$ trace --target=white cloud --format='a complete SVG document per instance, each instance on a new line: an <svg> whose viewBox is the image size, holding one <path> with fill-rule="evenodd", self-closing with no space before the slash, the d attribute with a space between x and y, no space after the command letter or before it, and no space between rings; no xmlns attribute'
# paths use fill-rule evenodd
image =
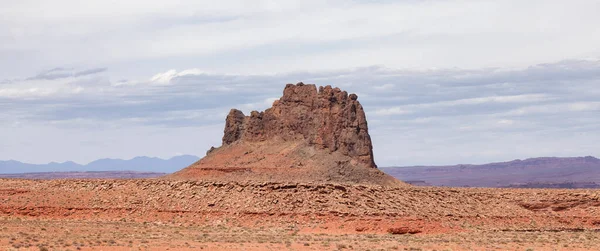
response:
<svg viewBox="0 0 600 251"><path fill-rule="evenodd" d="M472 105L483 105L487 103L534 103L551 99L548 95L542 94L525 94L523 95L495 96L461 99L428 103L411 104L400 106L379 109L375 111L375 115L392 115L413 114L426 109L457 106Z"/></svg>
<svg viewBox="0 0 600 251"><path fill-rule="evenodd" d="M407 110L405 110L400 107L393 107L391 108L385 108L376 110L375 113L377 115L383 115L381 116L390 115L396 115L409 114L413 113L413 111Z"/></svg>
<svg viewBox="0 0 600 251"><path fill-rule="evenodd" d="M527 106L512 110L501 114L508 116L523 116L535 114L558 114L568 112L575 112L596 111L600 111L600 102L569 102L567 103L562 103L541 105Z"/></svg>
<svg viewBox="0 0 600 251"><path fill-rule="evenodd" d="M600 111L600 102L578 102L574 103L568 104L568 109L571 111L576 111L574 112L581 111Z"/></svg>
<svg viewBox="0 0 600 251"><path fill-rule="evenodd" d="M380 86L375 86L374 89L379 90L388 90L393 88L396 86L393 84L384 84Z"/></svg>
<svg viewBox="0 0 600 251"><path fill-rule="evenodd" d="M508 126L512 125L516 122L514 120L504 119L501 120L500 121L499 119L498 124Z"/></svg>
<svg viewBox="0 0 600 251"><path fill-rule="evenodd" d="M549 95L541 94L526 94L522 95L498 96L482 97L456 100L445 102L439 102L432 105L446 106L463 105L470 105L490 103L525 103L538 102L550 99Z"/></svg>
<svg viewBox="0 0 600 251"><path fill-rule="evenodd" d="M3 89L0 89L0 97L14 98L18 98L35 97L48 96L54 93L55 93L55 91L51 89L31 88L24 89L20 88L7 88Z"/></svg>
<svg viewBox="0 0 600 251"><path fill-rule="evenodd" d="M171 80L172 79L178 75L177 71L173 69L163 73L159 73L153 76L150 80L151 82L159 84L169 84Z"/></svg>
<svg viewBox="0 0 600 251"><path fill-rule="evenodd" d="M150 79L150 83L162 85L166 85L171 84L172 80L178 77L186 76L203 75L210 75L211 73L195 68L191 69L187 69L179 72L178 71L174 69L168 70L168 71L156 74L151 78ZM215 87L215 90L228 91L229 89L227 88Z"/></svg>
<svg viewBox="0 0 600 251"><path fill-rule="evenodd" d="M259 73L333 69L374 65L384 65L394 68L476 68L493 66L518 67L570 58L597 57L597 45L600 41L600 32L595 32L595 25L600 19L595 11L599 6L598 1L574 1L567 5L558 0L546 1L400 1L373 2L369 1L260 1L250 3L246 1L177 1L173 2L136 0L123 2L89 1L85 3L63 0L50 3L43 1L21 1L4 3L0 13L3 17L0 27L8 31L0 40L3 45L0 67L15 69L22 72L24 67L46 68L52 65L94 64L115 65L131 75L121 77L130 78L142 71L147 74L169 67L187 68L198 67L217 72Z"/></svg>

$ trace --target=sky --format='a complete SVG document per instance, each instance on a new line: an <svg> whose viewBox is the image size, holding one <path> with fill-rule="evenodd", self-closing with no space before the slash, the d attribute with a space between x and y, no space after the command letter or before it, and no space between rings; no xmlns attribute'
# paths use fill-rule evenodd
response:
<svg viewBox="0 0 600 251"><path fill-rule="evenodd" d="M600 156L600 28L600 2L593 0L469 1L449 0L249 1L176 1L134 0L128 1L23 0L0 2L0 160L12 159L32 163L73 161L84 164L100 158L132 158L136 156L170 157L183 154L203 156L210 147L220 145L226 113L233 107L246 112L266 109L281 95L285 84L300 82L335 86L356 94L365 109L374 146L375 161L380 166L434 165L493 162L544 156Z"/></svg>

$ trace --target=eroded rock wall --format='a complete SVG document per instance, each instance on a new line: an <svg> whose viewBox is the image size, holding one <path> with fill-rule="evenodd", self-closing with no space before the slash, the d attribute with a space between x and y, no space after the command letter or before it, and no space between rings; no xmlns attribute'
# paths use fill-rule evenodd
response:
<svg viewBox="0 0 600 251"><path fill-rule="evenodd" d="M253 142L263 141L271 139L296 140L306 140L309 144L321 149L326 149L332 152L338 152L370 167L376 167L373 156L372 144L368 129L365 113L356 94L349 94L345 91L329 86L321 87L317 89L315 85L299 83L286 85L282 97L274 102L272 107L262 112L253 111L249 116L245 116L240 110L232 109L227 117L223 140L223 145L228 145L238 141Z"/></svg>

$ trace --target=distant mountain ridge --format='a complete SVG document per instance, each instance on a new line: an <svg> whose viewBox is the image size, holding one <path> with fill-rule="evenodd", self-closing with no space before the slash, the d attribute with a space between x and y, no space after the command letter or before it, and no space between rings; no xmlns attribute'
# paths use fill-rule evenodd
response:
<svg viewBox="0 0 600 251"><path fill-rule="evenodd" d="M151 178L155 178L160 177L166 175L166 173L150 172L126 171L88 171L84 172L30 172L26 173L4 174L0 174L0 178L19 179L41 179L45 180L56 179L128 179Z"/></svg>
<svg viewBox="0 0 600 251"><path fill-rule="evenodd" d="M464 164L443 166L380 167L381 170L401 180L411 184L420 185L466 187L494 187L547 188L600 188L600 159L590 156L585 157L544 157L476 165ZM181 155L166 160L152 157L136 157L130 160L114 159L101 159L82 165L71 161L60 163L53 162L46 164L28 164L13 160L5 161L0 161L0 177L11 178L39 178L43 179L64 178L153 178L177 171L199 160L199 157L191 155Z"/></svg>
<svg viewBox="0 0 600 251"><path fill-rule="evenodd" d="M0 174L32 173L47 172L86 172L109 171L127 171L146 172L171 173L179 170L195 162L201 158L193 155L181 155L167 159L163 159L152 157L138 157L128 160L106 158L97 160L84 165L69 161L61 163L52 162L47 164L30 164L12 160L4 161L0 161Z"/></svg>
<svg viewBox="0 0 600 251"><path fill-rule="evenodd" d="M448 166L420 166L398 167L386 167L380 168L385 172L401 180L414 184L423 185L469 187L513 187L546 186L550 187L559 184L573 184L576 188L579 184L587 186L600 183L600 159L590 156L584 157L544 157L476 165L464 164Z"/></svg>

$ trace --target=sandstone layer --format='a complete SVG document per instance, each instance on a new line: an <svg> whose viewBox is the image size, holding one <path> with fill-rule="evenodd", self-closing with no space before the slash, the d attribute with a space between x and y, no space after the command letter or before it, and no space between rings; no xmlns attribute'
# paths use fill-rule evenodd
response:
<svg viewBox="0 0 600 251"><path fill-rule="evenodd" d="M248 117L240 110L232 109L227 116L221 147L209 150L206 157L191 166L168 177L190 179L244 181L252 180L263 181L350 183L357 183L399 186L404 184L378 170L374 160L372 143L369 135L366 116L356 94L349 94L345 91L327 86L318 88L314 85L300 83L286 85L282 97L274 102L272 107L263 112L253 111Z"/></svg>

